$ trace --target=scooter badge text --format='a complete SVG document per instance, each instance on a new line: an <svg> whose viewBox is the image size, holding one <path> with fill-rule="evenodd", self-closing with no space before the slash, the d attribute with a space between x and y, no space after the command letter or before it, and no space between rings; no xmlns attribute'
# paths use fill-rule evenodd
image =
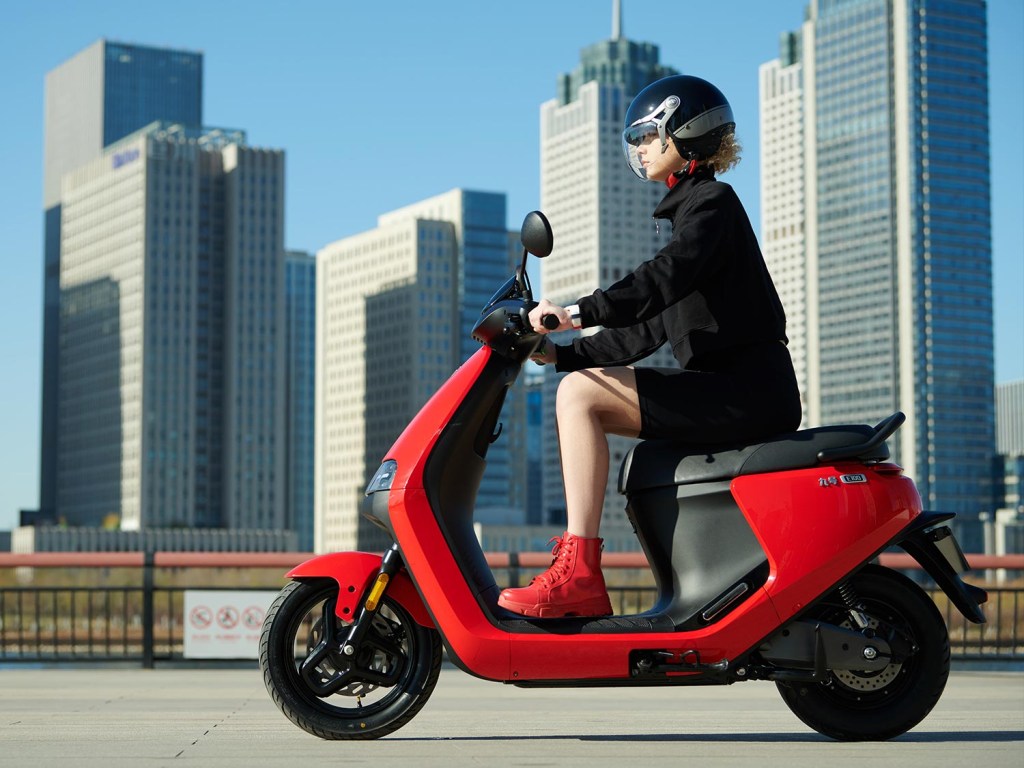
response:
<svg viewBox="0 0 1024 768"><path fill-rule="evenodd" d="M868 482L867 476L863 474L858 473L856 474L845 474L838 477L832 476L818 478L818 483L820 487L827 487L836 486L840 484L859 484Z"/></svg>

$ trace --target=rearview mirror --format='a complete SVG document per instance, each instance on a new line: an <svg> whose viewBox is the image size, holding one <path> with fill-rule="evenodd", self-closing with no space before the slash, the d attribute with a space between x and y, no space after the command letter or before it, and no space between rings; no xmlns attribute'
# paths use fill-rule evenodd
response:
<svg viewBox="0 0 1024 768"><path fill-rule="evenodd" d="M521 228L521 242L527 251L537 257L543 258L549 255L553 248L553 233L549 222L541 211L531 211L525 218Z"/></svg>

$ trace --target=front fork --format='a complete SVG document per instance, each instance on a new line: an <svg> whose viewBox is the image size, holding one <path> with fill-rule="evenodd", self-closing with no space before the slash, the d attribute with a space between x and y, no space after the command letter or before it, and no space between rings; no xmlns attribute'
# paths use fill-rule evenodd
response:
<svg viewBox="0 0 1024 768"><path fill-rule="evenodd" d="M384 593L388 584L403 565L403 560L397 544L393 544L389 550L383 556L380 568L376 577L371 583L366 595L361 604L357 615L350 628L347 636L341 645L341 652L346 656L352 657L361 644L374 619L380 604L380 600Z"/></svg>
<svg viewBox="0 0 1024 768"><path fill-rule="evenodd" d="M360 603L356 617L343 637L336 629L336 600L327 600L322 609L322 630L320 639L300 665L300 673L317 696L326 697L357 681L380 685L393 685L395 670L382 670L370 668L374 653L360 653L379 609L381 599L389 583L403 566L403 560L396 543L384 555L376 577L370 582ZM333 674L325 674L325 661L333 670Z"/></svg>

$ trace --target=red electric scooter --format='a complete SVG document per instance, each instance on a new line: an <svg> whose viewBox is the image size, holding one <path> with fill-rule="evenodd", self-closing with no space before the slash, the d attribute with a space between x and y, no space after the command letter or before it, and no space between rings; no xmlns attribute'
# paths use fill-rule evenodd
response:
<svg viewBox="0 0 1024 768"><path fill-rule="evenodd" d="M819 733L844 741L894 738L919 723L937 702L949 673L947 627L930 598L907 577L870 562L887 547L897 545L916 558L968 620L981 624L987 593L960 580L968 566L948 525L951 514L924 513L914 484L890 459L885 441L904 421L898 412L875 426L834 426L800 431L750 445L697 445L674 441L642 441L629 453L620 472L619 487L658 588L655 606L644 613L600 618L534 619L508 613L496 605L499 590L473 530L474 505L489 445L499 436L498 417L506 394L540 340L526 317L535 304L525 267L528 253L547 257L554 241L546 218L533 211L522 224L523 263L484 309L472 334L483 345L431 398L391 448L367 488L362 512L390 534L395 543L384 555L350 552L322 555L295 568L267 615L260 642L260 667L273 700L296 726L325 739L380 738L405 724L423 707L438 680L444 645L451 661L473 676L523 687L707 685L772 680L796 716Z"/></svg>

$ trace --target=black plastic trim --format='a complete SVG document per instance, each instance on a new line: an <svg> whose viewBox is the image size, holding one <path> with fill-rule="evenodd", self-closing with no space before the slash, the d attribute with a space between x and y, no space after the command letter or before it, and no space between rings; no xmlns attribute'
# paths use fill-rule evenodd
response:
<svg viewBox="0 0 1024 768"><path fill-rule="evenodd" d="M630 616L616 616L596 618L546 618L540 619L509 614L510 618L501 619L499 626L506 631L520 633L565 635L588 634L612 634L646 632L673 632L677 629L669 617L658 614L641 614Z"/></svg>
<svg viewBox="0 0 1024 768"><path fill-rule="evenodd" d="M949 598L961 613L971 622L980 624L986 622L986 618L979 605L987 602L988 596L984 589L965 583L936 545L935 541L929 536L932 527L955 516L951 513L924 512L896 543L917 561Z"/></svg>
<svg viewBox="0 0 1024 768"><path fill-rule="evenodd" d="M829 463L845 459L856 459L861 458L865 455L870 455L878 448L905 422L906 418L902 412L897 411L878 424L873 428L873 435L866 441L860 444L844 447L824 449L818 453L818 460L822 463Z"/></svg>
<svg viewBox="0 0 1024 768"><path fill-rule="evenodd" d="M558 688L604 688L627 687L634 688L643 687L729 685L740 680L720 673L696 671L690 674L641 677L632 677L605 679L589 679L510 681L505 682L519 688L527 689Z"/></svg>

